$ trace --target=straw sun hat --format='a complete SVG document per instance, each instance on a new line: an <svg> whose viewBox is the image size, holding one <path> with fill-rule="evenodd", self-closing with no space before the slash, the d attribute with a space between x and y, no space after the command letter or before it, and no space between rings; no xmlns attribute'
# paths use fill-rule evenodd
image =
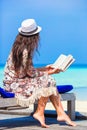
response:
<svg viewBox="0 0 87 130"><path fill-rule="evenodd" d="M19 33L23 35L28 36L36 34L40 32L42 28L39 26L38 27L34 19L28 19L24 20L21 24L21 26L22 27L18 28Z"/></svg>

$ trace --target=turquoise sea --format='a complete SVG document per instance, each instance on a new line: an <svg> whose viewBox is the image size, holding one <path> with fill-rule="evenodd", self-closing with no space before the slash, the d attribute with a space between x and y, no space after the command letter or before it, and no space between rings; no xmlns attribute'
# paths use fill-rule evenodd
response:
<svg viewBox="0 0 87 130"><path fill-rule="evenodd" d="M86 97L87 93L87 67L81 66L77 66L79 67L75 66L73 67L68 68L65 72L60 72L62 73L52 75L52 76L56 81L57 85L63 85L67 84L65 85L69 84L73 85L74 90L73 88L72 92L73 91L77 94L77 98L81 100L87 100L87 95ZM3 87L2 83L3 77L4 68L2 65L0 68L0 86Z"/></svg>

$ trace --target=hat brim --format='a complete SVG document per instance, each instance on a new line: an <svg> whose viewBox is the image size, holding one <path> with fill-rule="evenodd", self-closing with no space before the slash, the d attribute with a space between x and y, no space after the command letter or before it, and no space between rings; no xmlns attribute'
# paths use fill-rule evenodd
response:
<svg viewBox="0 0 87 130"><path fill-rule="evenodd" d="M37 30L34 32L29 33L31 32L27 33L29 32L25 33L27 32L22 32L22 28L20 28L22 27L18 28L19 33L26 36L30 36L38 33L43 29L39 26L37 26Z"/></svg>

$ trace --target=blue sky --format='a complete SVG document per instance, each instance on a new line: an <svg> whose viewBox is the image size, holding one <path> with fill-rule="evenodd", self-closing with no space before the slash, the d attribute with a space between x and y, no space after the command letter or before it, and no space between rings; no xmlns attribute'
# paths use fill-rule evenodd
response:
<svg viewBox="0 0 87 130"><path fill-rule="evenodd" d="M39 49L40 55L36 54L34 58L34 63L37 64L46 64L53 63L56 59L61 53L66 54L72 54L75 58L76 60L74 64L87 64L87 53L86 55L87 49L87 0L43 0L45 1L37 0L0 0L0 13L1 19L0 26L1 30L0 32L1 36L0 49L0 64L4 64L5 63L12 46L13 42L15 38L18 33L18 28L20 27L22 20L29 18L35 18L36 21L42 28L40 35L41 36Z"/></svg>

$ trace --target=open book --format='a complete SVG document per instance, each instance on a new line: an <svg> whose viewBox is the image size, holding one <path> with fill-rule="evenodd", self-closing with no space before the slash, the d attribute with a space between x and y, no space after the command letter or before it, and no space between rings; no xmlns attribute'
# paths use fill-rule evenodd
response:
<svg viewBox="0 0 87 130"><path fill-rule="evenodd" d="M65 71L75 60L72 55L68 54L70 55L67 55L61 54L53 64L51 65L52 67L60 69L61 71Z"/></svg>

